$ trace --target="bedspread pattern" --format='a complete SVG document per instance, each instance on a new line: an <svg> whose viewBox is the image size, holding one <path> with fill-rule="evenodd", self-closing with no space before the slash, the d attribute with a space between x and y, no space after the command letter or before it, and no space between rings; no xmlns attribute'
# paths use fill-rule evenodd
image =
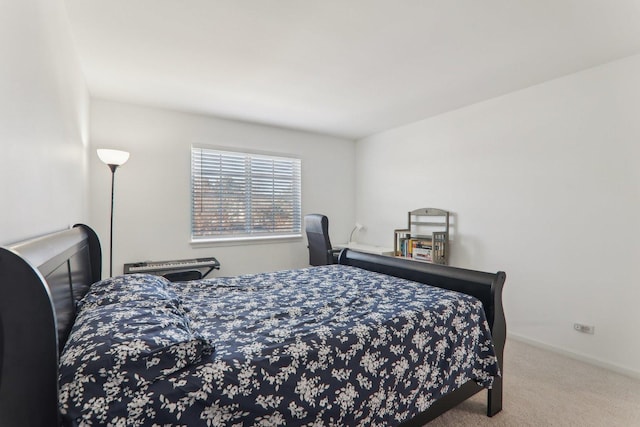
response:
<svg viewBox="0 0 640 427"><path fill-rule="evenodd" d="M61 359L60 409L67 422L80 425L187 426L314 426L395 425L428 408L435 400L470 379L488 388L499 370L481 303L472 297L347 266L329 266L174 284L154 276L132 275L96 283L81 304L81 309Z"/></svg>

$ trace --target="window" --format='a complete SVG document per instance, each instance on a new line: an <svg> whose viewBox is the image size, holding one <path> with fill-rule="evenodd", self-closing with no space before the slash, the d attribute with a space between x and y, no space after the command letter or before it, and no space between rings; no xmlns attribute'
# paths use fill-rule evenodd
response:
<svg viewBox="0 0 640 427"><path fill-rule="evenodd" d="M192 147L192 163L191 167L192 187L192 241L215 241L291 237L301 237L301 159L237 152L224 151L213 149Z"/></svg>

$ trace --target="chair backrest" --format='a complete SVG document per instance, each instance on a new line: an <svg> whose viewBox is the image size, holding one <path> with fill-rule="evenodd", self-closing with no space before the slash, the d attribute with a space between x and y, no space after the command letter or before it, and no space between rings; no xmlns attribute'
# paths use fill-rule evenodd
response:
<svg viewBox="0 0 640 427"><path fill-rule="evenodd" d="M332 264L333 262L333 257L331 252L332 248L329 237L328 228L328 220L327 216L320 214L307 214L305 217L305 229L308 241L309 255L309 263L313 266Z"/></svg>

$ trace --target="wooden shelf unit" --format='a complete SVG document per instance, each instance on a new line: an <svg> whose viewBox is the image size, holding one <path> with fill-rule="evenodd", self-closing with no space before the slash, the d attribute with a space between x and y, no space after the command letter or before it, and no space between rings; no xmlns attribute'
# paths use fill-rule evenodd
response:
<svg viewBox="0 0 640 427"><path fill-rule="evenodd" d="M405 257L420 261L432 262L438 264L448 264L449 248L449 212L441 209L433 208L421 208L408 212L408 223L407 228L394 230L394 255L400 257Z"/></svg>

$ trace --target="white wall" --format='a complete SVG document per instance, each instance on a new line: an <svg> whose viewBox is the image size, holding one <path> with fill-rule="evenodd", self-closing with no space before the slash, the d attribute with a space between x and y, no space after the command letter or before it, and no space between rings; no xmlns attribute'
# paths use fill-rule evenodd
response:
<svg viewBox="0 0 640 427"><path fill-rule="evenodd" d="M293 155L302 158L302 213L323 212L329 216L331 240L336 243L346 241L354 222L355 198L354 164L355 145L353 141L284 129L179 112L93 99L91 118L91 223L96 229L103 243L105 270L108 274L108 257L110 186L110 171L95 155L95 148L116 148L131 151L130 160L116 172L114 236L114 275L122 272L123 263L147 260L162 260L214 256L222 263L221 271L213 275L231 275L308 266L306 237L294 240L237 245L219 244L206 247L190 245L190 144L204 144Z"/></svg>
<svg viewBox="0 0 640 427"><path fill-rule="evenodd" d="M85 222L88 217L87 197L88 95L69 33L66 11L63 0L8 0L0 3L0 55L2 62L0 69L0 171L0 198L2 205L0 221L0 245L65 228L75 222Z"/></svg>
<svg viewBox="0 0 640 427"><path fill-rule="evenodd" d="M451 265L491 271L504 270L507 274L504 297L509 332L634 375L640 375L640 309L640 181L640 56L634 56L442 115L378 134L356 142L357 219L370 227L359 238L371 244L392 245L393 229L405 226L407 210L434 206L452 211L455 219ZM572 331L574 321L595 325L595 336Z"/></svg>

